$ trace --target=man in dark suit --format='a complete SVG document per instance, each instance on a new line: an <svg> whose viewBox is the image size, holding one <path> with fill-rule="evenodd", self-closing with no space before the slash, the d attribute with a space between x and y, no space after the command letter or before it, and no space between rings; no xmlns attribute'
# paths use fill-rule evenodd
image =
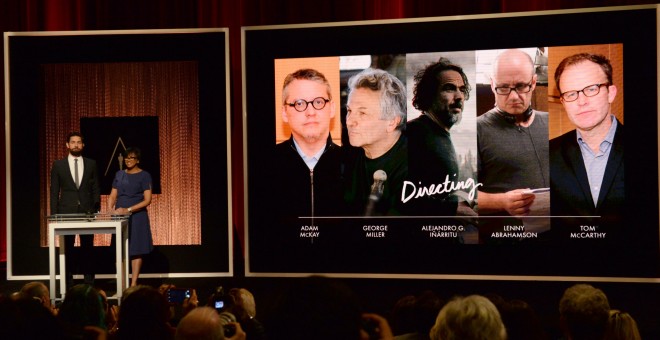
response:
<svg viewBox="0 0 660 340"><path fill-rule="evenodd" d="M624 145L623 126L614 116L611 111L611 104L617 95L617 89L612 80L612 67L609 60L605 56L583 53L565 58L556 69L555 78L563 106L576 129L550 141L551 209L553 216L602 216L598 218L560 218L553 220L553 225L560 224L564 232L573 233L570 237L615 239L613 228L620 224L623 213L625 195L623 153Z"/></svg>
<svg viewBox="0 0 660 340"><path fill-rule="evenodd" d="M82 135L78 132L71 132L67 138L66 146L69 152L68 156L53 163L51 171L50 204L51 214L92 213L99 211L100 205L100 190L97 172L96 161L81 156L84 145ZM75 235L64 236L67 251L66 262L66 273L67 287L73 287L73 265L79 262L81 271L84 275L85 283L93 284L94 277L92 265L89 254L93 245L93 235L80 235L81 248L79 254L73 255Z"/></svg>

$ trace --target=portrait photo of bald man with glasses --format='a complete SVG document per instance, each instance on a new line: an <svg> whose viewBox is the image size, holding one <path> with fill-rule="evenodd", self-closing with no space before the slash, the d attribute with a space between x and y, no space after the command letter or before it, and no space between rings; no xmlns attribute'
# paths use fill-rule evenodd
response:
<svg viewBox="0 0 660 340"><path fill-rule="evenodd" d="M480 237L486 241L494 232L502 231L505 226L514 225L520 230L542 232L549 230L550 221L537 218L531 218L524 221L519 218L531 215L538 216L545 216L549 215L548 199L549 177L548 144L548 112L536 110L533 105L534 92L538 87L535 63L529 53L519 49L510 49L500 52L493 62L490 77L490 86L495 99L495 106L477 118L478 164L478 182L483 184L478 193L478 212L480 216L515 217L518 218L493 218L481 219L479 223Z"/></svg>

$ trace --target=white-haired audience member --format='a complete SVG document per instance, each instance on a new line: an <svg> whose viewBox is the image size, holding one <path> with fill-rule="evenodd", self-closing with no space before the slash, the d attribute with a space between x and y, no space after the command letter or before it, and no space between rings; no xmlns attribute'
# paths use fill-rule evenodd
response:
<svg viewBox="0 0 660 340"><path fill-rule="evenodd" d="M475 340L479 339L500 340L505 340L507 336L506 330L499 313L497 309L493 303L485 297L477 295L471 295L467 297L457 297L450 301L442 308L430 333L431 340Z"/></svg>

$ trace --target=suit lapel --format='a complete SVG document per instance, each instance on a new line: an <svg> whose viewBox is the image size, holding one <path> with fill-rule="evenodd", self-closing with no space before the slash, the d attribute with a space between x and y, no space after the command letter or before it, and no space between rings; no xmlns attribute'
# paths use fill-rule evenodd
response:
<svg viewBox="0 0 660 340"><path fill-rule="evenodd" d="M83 187L87 182L90 175L89 171L90 169L89 162L87 158L81 157L83 161L83 166L84 166L83 170L79 189Z"/></svg>
<svg viewBox="0 0 660 340"><path fill-rule="evenodd" d="M618 123L612 147L608 160L602 183L597 206L600 207L601 204L605 199L613 183L617 173L623 164L623 130L623 126L617 122Z"/></svg>
<svg viewBox="0 0 660 340"><path fill-rule="evenodd" d="M62 171L63 169L65 176L64 174L63 178L67 178L67 180L72 188L76 189L76 186L74 178L73 179L72 169L69 163L68 156L62 160Z"/></svg>
<svg viewBox="0 0 660 340"><path fill-rule="evenodd" d="M87 160L83 157L81 157L81 158L83 162L83 168L82 175L80 180L80 184L79 191L83 186L85 182L86 184L86 180L88 175L88 167Z"/></svg>
<svg viewBox="0 0 660 340"><path fill-rule="evenodd" d="M581 189L583 195L586 201L591 202L593 207L593 199L591 192L584 162L580 148L577 142L577 134L574 130L564 144L566 151L567 162L572 169Z"/></svg>

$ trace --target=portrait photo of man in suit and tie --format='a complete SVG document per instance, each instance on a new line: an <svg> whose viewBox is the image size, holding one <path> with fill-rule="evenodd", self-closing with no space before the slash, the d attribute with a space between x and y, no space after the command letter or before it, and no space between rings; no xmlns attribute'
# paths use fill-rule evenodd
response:
<svg viewBox="0 0 660 340"><path fill-rule="evenodd" d="M81 156L84 147L83 136L78 132L72 132L67 135L66 146L68 154L65 158L57 160L53 163L51 170L50 199L50 215L61 214L69 214L82 213L87 214L99 212L100 206L100 189L96 161ZM94 270L89 253L93 247L94 235L80 235L80 251L74 251L75 235L68 235L64 237L67 254L66 259L66 283L68 288L73 287L73 273L78 271L84 274L84 280L86 284L93 284L94 278Z"/></svg>
<svg viewBox="0 0 660 340"><path fill-rule="evenodd" d="M553 220L553 230L555 224L562 224L563 230L573 234L561 234L563 238L582 235L588 238L598 238L615 239L615 227L621 224L623 215L625 195L624 178L624 142L622 116L622 112L614 112L612 104L620 91L613 78L613 66L607 56L594 53L578 53L563 58L556 68L554 76L560 100L568 118L576 128L550 140L551 211L553 216L562 217Z"/></svg>

